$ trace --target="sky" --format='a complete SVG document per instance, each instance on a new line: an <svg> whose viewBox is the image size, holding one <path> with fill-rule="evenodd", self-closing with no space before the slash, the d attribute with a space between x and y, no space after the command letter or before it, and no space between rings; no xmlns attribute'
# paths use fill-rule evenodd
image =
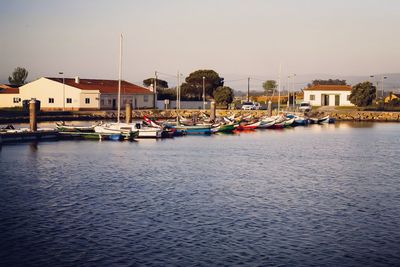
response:
<svg viewBox="0 0 400 267"><path fill-rule="evenodd" d="M249 77L260 80L277 78L280 64L282 77L295 72L298 76L310 74L347 75L367 76L374 73L400 73L400 67L400 1L396 0L191 0L129 0L125 1L81 0L0 0L0 81L5 81L16 66L25 67L29 72L28 81L44 76L60 76L58 72L64 72L66 77L118 79L119 37L123 33L123 79L140 84L142 80L153 76L155 71L160 72L160 78L173 84L177 81L174 76L179 71L185 76L198 69L213 69L228 81L232 80L231 87L243 87L235 84L234 80Z"/></svg>

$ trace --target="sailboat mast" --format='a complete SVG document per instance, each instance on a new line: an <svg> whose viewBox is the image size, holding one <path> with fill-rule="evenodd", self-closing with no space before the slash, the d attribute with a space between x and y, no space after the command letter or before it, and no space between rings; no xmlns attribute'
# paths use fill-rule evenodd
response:
<svg viewBox="0 0 400 267"><path fill-rule="evenodd" d="M122 68L122 39L123 37L121 33L120 38L120 43L119 60L119 69L118 86L118 105L117 118L117 122L120 123L120 114L121 96L121 86Z"/></svg>

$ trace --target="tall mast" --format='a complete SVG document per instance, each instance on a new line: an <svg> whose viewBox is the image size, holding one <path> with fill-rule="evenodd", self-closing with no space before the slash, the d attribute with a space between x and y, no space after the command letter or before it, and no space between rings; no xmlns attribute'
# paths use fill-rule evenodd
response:
<svg viewBox="0 0 400 267"><path fill-rule="evenodd" d="M121 86L122 68L122 41L123 37L121 32L120 39L120 43L119 60L119 69L118 86L118 105L117 118L117 122L120 123L120 114L121 96Z"/></svg>

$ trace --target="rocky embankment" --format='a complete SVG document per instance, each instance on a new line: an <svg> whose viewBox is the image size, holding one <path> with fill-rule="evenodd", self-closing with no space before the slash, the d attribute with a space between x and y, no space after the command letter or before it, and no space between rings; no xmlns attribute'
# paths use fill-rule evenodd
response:
<svg viewBox="0 0 400 267"><path fill-rule="evenodd" d="M400 112L394 112L374 111L329 111L318 113L312 115L317 117L329 115L339 121L368 121L391 122L400 122Z"/></svg>
<svg viewBox="0 0 400 267"><path fill-rule="evenodd" d="M389 112L367 111L322 111L320 112L314 112L311 114L307 114L311 117L321 117L329 115L339 121L365 121L400 122L400 112ZM68 121L89 120L93 121L98 120L112 120L117 118L117 111L93 111L67 112L63 113L57 112L44 112L38 114L38 121ZM132 115L134 119L142 119L144 115L152 118L167 119L176 118L177 114L184 117L191 117L195 116L200 117L202 112L209 115L211 111L193 110L181 110L178 112L175 110L134 110ZM251 111L237 110L217 110L217 116L230 116L235 114L235 116L253 114L254 117L262 117L269 113L265 110L255 110ZM13 114L0 114L0 124L23 122L29 122L29 115L25 113L21 114L15 113ZM121 118L125 118L125 111L121 111ZM276 115L275 111L272 115Z"/></svg>
<svg viewBox="0 0 400 267"><path fill-rule="evenodd" d="M314 112L311 114L307 114L311 117L323 117L329 115L339 121L383 121L381 122L390 121L400 121L400 112L389 112L367 111L324 111L322 112ZM174 118L177 116L177 112L175 110L161 111L156 111L145 110L141 111L134 111L133 118L143 118L144 115L152 117L163 118ZM267 111L263 110L250 111L236 110L217 110L217 116L230 116L234 114L237 116L242 115L246 115L250 113L255 117L261 117L267 115ZM187 117L198 116L202 113L210 114L209 110L205 112L197 110L183 110L178 112L180 116ZM275 113L272 115L276 115L276 111Z"/></svg>

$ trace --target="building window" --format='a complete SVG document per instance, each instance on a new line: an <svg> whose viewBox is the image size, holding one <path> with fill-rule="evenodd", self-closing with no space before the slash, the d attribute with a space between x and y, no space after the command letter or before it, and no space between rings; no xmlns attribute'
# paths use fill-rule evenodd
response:
<svg viewBox="0 0 400 267"><path fill-rule="evenodd" d="M54 103L54 98L49 98L48 101L50 103Z"/></svg>
<svg viewBox="0 0 400 267"><path fill-rule="evenodd" d="M144 95L144 102L148 102L149 98L148 95Z"/></svg>
<svg viewBox="0 0 400 267"><path fill-rule="evenodd" d="M66 98L66 103L72 103L72 98Z"/></svg>
<svg viewBox="0 0 400 267"><path fill-rule="evenodd" d="M90 104L90 98L85 98L85 104Z"/></svg>
<svg viewBox="0 0 400 267"><path fill-rule="evenodd" d="M21 98L15 97L13 99L13 103L20 103L21 102Z"/></svg>
<svg viewBox="0 0 400 267"><path fill-rule="evenodd" d="M310 100L315 100L315 95L310 95Z"/></svg>

